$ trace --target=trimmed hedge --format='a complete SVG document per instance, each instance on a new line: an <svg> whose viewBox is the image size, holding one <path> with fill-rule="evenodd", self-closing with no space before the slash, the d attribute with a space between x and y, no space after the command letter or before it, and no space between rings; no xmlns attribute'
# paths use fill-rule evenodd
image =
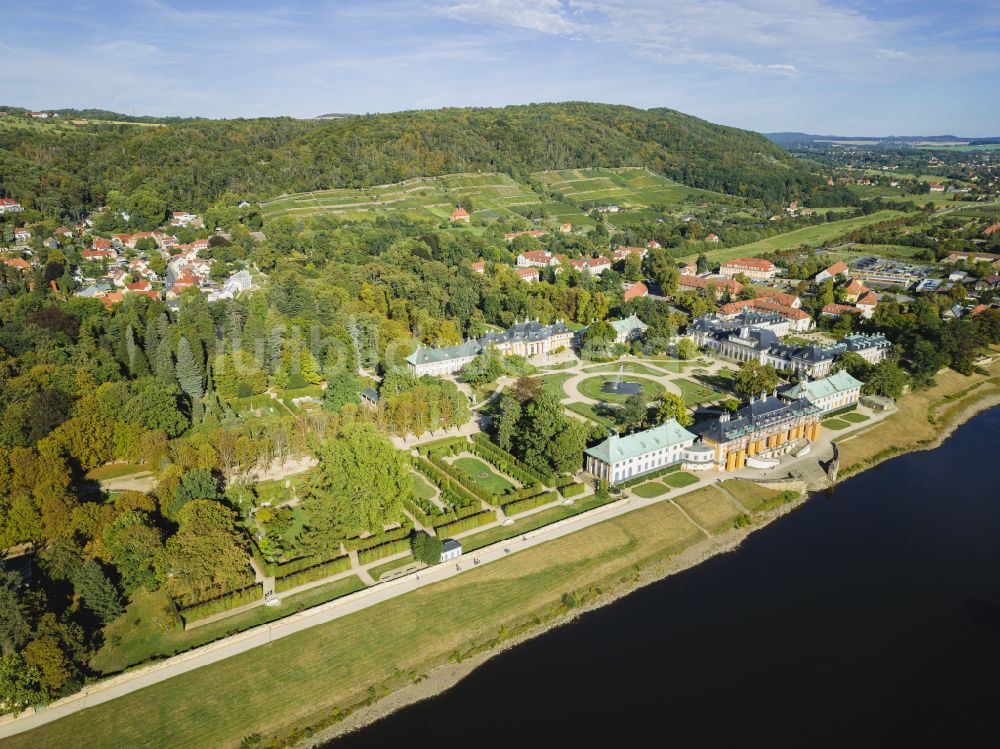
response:
<svg viewBox="0 0 1000 749"><path fill-rule="evenodd" d="M390 530L364 538L358 538L348 539L344 541L344 547L348 551L369 549L389 542L409 537L414 527L408 521L402 524L400 528Z"/></svg>
<svg viewBox="0 0 1000 749"><path fill-rule="evenodd" d="M263 597L263 587L259 584L254 584L253 586L227 594L205 602L183 608L178 607L178 612L186 624L194 621L256 601Z"/></svg>
<svg viewBox="0 0 1000 749"><path fill-rule="evenodd" d="M428 458L431 464L450 479L449 490L452 484L462 488L468 494L478 499L494 505L498 504L498 496L488 491L470 478L465 476L460 470L443 460L440 453L435 452L430 454ZM464 483L463 478L468 482Z"/></svg>
<svg viewBox="0 0 1000 749"><path fill-rule="evenodd" d="M855 411L858 407L858 403L856 403L842 408L820 414L820 418L824 419L835 416Z"/></svg>
<svg viewBox="0 0 1000 749"><path fill-rule="evenodd" d="M275 590L279 592L293 588L303 584L328 577L350 569L351 565L349 556L339 556L329 561L321 563L303 570L284 575L275 579Z"/></svg>
<svg viewBox="0 0 1000 749"><path fill-rule="evenodd" d="M496 510L491 509L477 513L468 517L449 523L435 526L435 531L438 537L442 539L495 521L496 519Z"/></svg>
<svg viewBox="0 0 1000 749"><path fill-rule="evenodd" d="M405 538L395 540L359 551L358 556L359 564L364 565L400 552L410 550L411 544L408 536Z"/></svg>
<svg viewBox="0 0 1000 749"><path fill-rule="evenodd" d="M549 491L534 496L516 501L503 506L504 513L509 516L517 514L552 502L558 499L558 493L555 491Z"/></svg>
<svg viewBox="0 0 1000 749"><path fill-rule="evenodd" d="M561 486L559 489L560 494L565 498L575 497L583 493L586 487L583 483L572 483L572 484Z"/></svg>
<svg viewBox="0 0 1000 749"><path fill-rule="evenodd" d="M647 481L664 476L677 471L681 469L682 463L678 462L654 471L647 472L631 478L626 481L617 483L615 486L620 489L628 488Z"/></svg>
<svg viewBox="0 0 1000 749"><path fill-rule="evenodd" d="M310 555L296 558L283 563L273 563L265 562L263 565L267 574L274 577L285 577L296 572L314 567L341 556L341 550L338 548L321 554Z"/></svg>
<svg viewBox="0 0 1000 749"><path fill-rule="evenodd" d="M452 478L449 473L439 468L428 460L422 457L418 457L413 460L414 467L434 483L442 492L444 500L455 506L465 506L472 505L479 508L479 498L469 491L457 480Z"/></svg>
<svg viewBox="0 0 1000 749"><path fill-rule="evenodd" d="M524 484L536 482L546 484L551 483L554 477L544 475L532 468L512 454L504 450L491 440L487 433L479 432L472 435L473 453L479 455L475 449L481 449L484 454L479 456L503 464L508 470L500 469Z"/></svg>
<svg viewBox="0 0 1000 749"><path fill-rule="evenodd" d="M447 437L417 446L418 454L422 456L428 456L432 453L442 453L457 454L468 447L468 440L464 437ZM462 448L457 450L455 448Z"/></svg>

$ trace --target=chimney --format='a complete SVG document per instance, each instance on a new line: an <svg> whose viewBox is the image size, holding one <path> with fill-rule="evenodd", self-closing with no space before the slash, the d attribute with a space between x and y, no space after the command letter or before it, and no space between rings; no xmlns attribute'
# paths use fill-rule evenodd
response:
<svg viewBox="0 0 1000 749"><path fill-rule="evenodd" d="M761 396L761 400L764 401L766 400L768 396L766 391L762 391Z"/></svg>

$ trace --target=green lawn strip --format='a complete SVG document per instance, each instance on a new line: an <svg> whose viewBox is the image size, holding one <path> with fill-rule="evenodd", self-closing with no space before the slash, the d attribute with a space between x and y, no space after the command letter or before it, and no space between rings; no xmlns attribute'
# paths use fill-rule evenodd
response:
<svg viewBox="0 0 1000 749"><path fill-rule="evenodd" d="M863 414L852 412L840 414L839 419L853 423L862 423L870 419L869 417Z"/></svg>
<svg viewBox="0 0 1000 749"><path fill-rule="evenodd" d="M671 381L676 386L681 389L682 396L686 405L695 405L725 397L723 393L700 383L684 378L677 378Z"/></svg>
<svg viewBox="0 0 1000 749"><path fill-rule="evenodd" d="M591 404L576 402L578 403L569 403L565 405L567 409L582 415L608 429L616 429L615 423L608 417L598 414L595 409Z"/></svg>
<svg viewBox="0 0 1000 749"><path fill-rule="evenodd" d="M831 418L821 422L822 427L834 430L841 430L849 427L850 423L837 418Z"/></svg>
<svg viewBox="0 0 1000 749"><path fill-rule="evenodd" d="M722 492L714 486L708 486L691 492L673 497L673 501L682 507L698 524L712 533L717 533L727 529L732 526L733 519L740 514L739 508Z"/></svg>
<svg viewBox="0 0 1000 749"><path fill-rule="evenodd" d="M683 488L699 482L699 478L689 473L681 472L676 472L666 476L661 480L672 488Z"/></svg>
<svg viewBox="0 0 1000 749"><path fill-rule="evenodd" d="M7 740L9 748L72 746L76 749L121 749L141 746L146 749L235 747L244 736L260 732L265 741L329 719L333 713L403 685L445 661L496 646L499 631L523 631L566 610L560 602L568 591L585 601L590 589L613 590L629 582L639 569L658 567L702 537L671 503L657 503L508 557L338 619L104 703Z"/></svg>
<svg viewBox="0 0 1000 749"><path fill-rule="evenodd" d="M367 569L373 579L378 580L387 573L400 568L410 566L420 566L413 557L411 553L400 559L395 560Z"/></svg>
<svg viewBox="0 0 1000 749"><path fill-rule="evenodd" d="M747 481L735 479L724 480L722 486L728 491L745 507L753 513L781 494L781 491L767 488Z"/></svg>
<svg viewBox="0 0 1000 749"><path fill-rule="evenodd" d="M436 495L437 491L435 487L430 484L422 475L412 473L413 491L414 497L418 499L429 500Z"/></svg>
<svg viewBox="0 0 1000 749"><path fill-rule="evenodd" d="M492 468L480 459L472 457L460 457L454 461L453 465L471 480L491 493L500 496L510 489L514 488L514 484L494 472Z"/></svg>
<svg viewBox="0 0 1000 749"><path fill-rule="evenodd" d="M463 552L471 551L513 537L558 521L576 515L604 504L593 495L577 500L572 505L561 505L543 510L517 519L509 526L498 525L487 530L458 539L463 547Z"/></svg>
<svg viewBox="0 0 1000 749"><path fill-rule="evenodd" d="M663 373L654 370L644 365L629 362L620 365L612 364L601 365L584 368L583 372L599 374L616 374L621 370L627 373L641 374L651 376L659 376Z"/></svg>
<svg viewBox="0 0 1000 749"><path fill-rule="evenodd" d="M87 472L86 478L99 481L126 476L150 470L146 466L123 463L116 463L96 467Z"/></svg>
<svg viewBox="0 0 1000 749"><path fill-rule="evenodd" d="M654 498L665 494L671 490L659 481L652 481L633 487L632 490L636 495L642 498Z"/></svg>
<svg viewBox="0 0 1000 749"><path fill-rule="evenodd" d="M552 374L550 375L543 375L538 378L542 381L543 390L551 393L562 399L567 397L563 384L575 375L569 374Z"/></svg>
<svg viewBox="0 0 1000 749"><path fill-rule="evenodd" d="M173 655L208 643L223 637L284 617L301 610L338 598L366 587L355 574L291 596L282 597L278 606L262 606L207 624L187 630L161 632L157 620L157 611L162 602L163 593L138 593L128 607L125 615L106 627L104 631L105 643L88 665L99 674L112 674L152 659Z"/></svg>
<svg viewBox="0 0 1000 749"><path fill-rule="evenodd" d="M605 392L601 389L605 382L614 382L617 378L613 375L605 375L592 377L582 380L578 385L579 392L586 397L596 400L617 403L624 402L628 396ZM637 378L631 381L640 383L643 395L650 401L664 392L663 386L652 380Z"/></svg>

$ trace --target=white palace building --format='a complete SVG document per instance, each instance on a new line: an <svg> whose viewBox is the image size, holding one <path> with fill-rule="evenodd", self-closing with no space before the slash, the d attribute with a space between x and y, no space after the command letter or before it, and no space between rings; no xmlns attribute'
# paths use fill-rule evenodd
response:
<svg viewBox="0 0 1000 749"><path fill-rule="evenodd" d="M695 469L703 463L708 467L713 456L712 450L704 451L700 445L695 445L696 435L685 429L674 419L670 419L659 426L626 436L611 435L604 441L585 451L585 469L598 478L607 480L611 484L616 484L634 477L661 469L676 463L684 463L686 467Z"/></svg>

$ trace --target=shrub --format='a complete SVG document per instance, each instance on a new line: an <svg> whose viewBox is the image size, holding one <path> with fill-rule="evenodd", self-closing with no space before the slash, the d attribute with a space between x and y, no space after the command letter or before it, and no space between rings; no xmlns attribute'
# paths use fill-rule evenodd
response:
<svg viewBox="0 0 1000 749"><path fill-rule="evenodd" d="M293 588L303 584L328 577L350 569L351 564L349 556L340 556L331 560L291 573L275 578L275 590L279 592Z"/></svg>
<svg viewBox="0 0 1000 749"><path fill-rule="evenodd" d="M396 540L359 551L358 556L359 564L364 565L369 563L401 552L410 550L410 545L409 536Z"/></svg>
<svg viewBox="0 0 1000 749"><path fill-rule="evenodd" d="M486 510L456 521L449 523L435 526L435 531L439 538L446 538L471 529L496 521L496 510Z"/></svg>
<svg viewBox="0 0 1000 749"><path fill-rule="evenodd" d="M443 541L439 538L430 536L427 533L422 532L413 534L411 540L411 545L413 556L417 560L429 565L436 564L440 561L441 554L443 549Z"/></svg>
<svg viewBox="0 0 1000 749"><path fill-rule="evenodd" d="M566 485L559 488L559 491L564 498L568 498L577 496L581 494L585 491L585 485L582 483L571 483L573 484Z"/></svg>
<svg viewBox="0 0 1000 749"><path fill-rule="evenodd" d="M559 497L556 491L550 491L503 505L503 510L506 515L511 516L555 501Z"/></svg>
<svg viewBox="0 0 1000 749"><path fill-rule="evenodd" d="M256 584L247 588L229 593L201 603L177 609L186 624L191 622L259 600L263 597L262 585Z"/></svg>
<svg viewBox="0 0 1000 749"><path fill-rule="evenodd" d="M406 522L399 528L387 531L364 538L354 538L345 540L344 545L347 551L369 549L391 541L395 541L409 537L413 528L411 523Z"/></svg>

